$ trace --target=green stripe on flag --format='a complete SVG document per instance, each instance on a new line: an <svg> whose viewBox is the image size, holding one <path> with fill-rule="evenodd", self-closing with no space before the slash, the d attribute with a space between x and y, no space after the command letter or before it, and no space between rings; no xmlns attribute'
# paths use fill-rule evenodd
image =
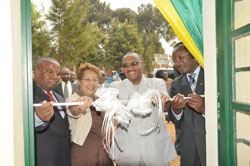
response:
<svg viewBox="0 0 250 166"><path fill-rule="evenodd" d="M196 45L199 49L202 55L203 55L203 32L202 13L202 0L171 0L172 3L180 17L186 28L194 41Z"/></svg>

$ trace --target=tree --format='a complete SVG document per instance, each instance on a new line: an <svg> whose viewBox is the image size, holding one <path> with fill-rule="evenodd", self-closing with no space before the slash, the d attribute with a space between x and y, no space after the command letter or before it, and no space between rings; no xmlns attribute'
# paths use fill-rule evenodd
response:
<svg viewBox="0 0 250 166"><path fill-rule="evenodd" d="M51 21L53 42L54 42L53 56L57 58L59 62L65 65L75 65L90 55L96 54L99 50L99 45L102 39L102 31L93 23L89 23L87 20L87 15L88 11L89 1L71 0L73 1L61 0L52 0L52 5L50 9L49 14L47 18Z"/></svg>
<svg viewBox="0 0 250 166"><path fill-rule="evenodd" d="M155 31L159 37L160 38L162 38L168 42L175 39L176 37L176 36L173 30L169 24L156 7L153 7L152 4L142 4L140 5L142 6L138 7L138 11L137 20L139 28L139 31L143 32L147 32Z"/></svg>
<svg viewBox="0 0 250 166"><path fill-rule="evenodd" d="M47 16L47 18L50 22L51 27L52 25L51 32L51 37L53 41L53 45L52 56L56 58L59 62L60 64L63 60L64 62L64 57L66 56L62 46L64 41L63 40L64 37L63 36L64 34L62 33L64 26L64 21L66 16L67 8L69 8L69 1L65 0L52 0L52 4L50 8L49 13Z"/></svg>
<svg viewBox="0 0 250 166"><path fill-rule="evenodd" d="M42 19L41 11L37 11L36 8L36 7L32 2L31 4L31 8L32 26L32 48L33 62L37 61L40 57L48 56L50 49L50 39L48 30L46 28L46 24L45 20Z"/></svg>
<svg viewBox="0 0 250 166"><path fill-rule="evenodd" d="M143 41L144 51L143 55L144 59L145 68L147 72L151 72L153 68L152 61L155 53L158 53L163 54L164 50L160 41L161 37L167 41L173 40L175 37L175 35L173 31L168 23L163 17L160 13L157 8L153 7L152 4L141 4L141 5L138 9L137 22L139 30L139 31L143 37ZM171 33L170 35L168 34Z"/></svg>
<svg viewBox="0 0 250 166"><path fill-rule="evenodd" d="M120 23L124 23L127 20L129 24L133 24L137 23L136 17L136 13L132 10L128 8L119 8L121 9L117 9L112 13L112 17L114 18L118 18Z"/></svg>
<svg viewBox="0 0 250 166"><path fill-rule="evenodd" d="M105 2L100 2L100 0L90 0L89 7L88 15L88 19L89 23L97 23L98 27L99 27L104 31L105 31L109 30L112 18L112 14L113 10L111 8L110 10L110 5Z"/></svg>
<svg viewBox="0 0 250 166"><path fill-rule="evenodd" d="M126 53L131 52L136 52L140 54L144 53L143 52L142 38L138 33L138 29L136 24L128 24L128 23L127 19L124 23L120 23L118 19L114 19L111 23L111 28L107 35L107 43L105 46L107 59L109 59L109 63L107 63L108 67L112 67L117 70L121 69L121 62L122 58Z"/></svg>

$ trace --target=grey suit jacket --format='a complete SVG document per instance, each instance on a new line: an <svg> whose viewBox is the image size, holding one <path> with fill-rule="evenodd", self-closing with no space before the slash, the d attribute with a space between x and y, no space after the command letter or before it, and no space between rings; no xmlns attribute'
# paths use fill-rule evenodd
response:
<svg viewBox="0 0 250 166"><path fill-rule="evenodd" d="M181 132L182 132L180 140L181 152L181 165L184 166L191 166L196 165L196 161L200 161L201 165L204 166L206 165L206 152L205 129L205 118L199 113L198 113L191 108L186 105L186 106L183 111L182 118L178 121L177 121L173 114L171 110L169 110L169 116L171 120L175 123L179 123L181 127ZM173 81L169 90L169 95L172 97L179 93L184 94L182 95L187 96L192 93L192 91L187 80L186 75L181 75L178 77ZM201 68L198 78L195 91L197 94L202 95L204 94L204 70Z"/></svg>
<svg viewBox="0 0 250 166"><path fill-rule="evenodd" d="M161 166L168 165L168 163L176 157L176 152L169 133L165 125L163 120L161 119L158 126L156 130L146 136L142 136L139 132L144 131L150 128L152 123L155 119L157 115L156 112L152 112L152 113L146 116L142 117L133 115L128 128L126 129L118 127L115 133L115 138L114 151L115 155L114 158L115 162L119 165L130 166L140 165L142 161L149 166L154 166L158 165ZM142 95L147 89L157 89L161 92L168 94L167 93L165 82L161 79L153 78L145 78L143 77L139 86L138 89L127 79L120 81L112 83L110 86L119 90L119 100L129 100L136 91Z"/></svg>

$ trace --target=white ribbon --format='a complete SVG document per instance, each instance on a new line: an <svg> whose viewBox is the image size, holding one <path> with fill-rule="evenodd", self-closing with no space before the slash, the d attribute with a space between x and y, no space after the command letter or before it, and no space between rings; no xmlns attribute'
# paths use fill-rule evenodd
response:
<svg viewBox="0 0 250 166"><path fill-rule="evenodd" d="M93 104L97 111L103 111L105 112L105 116L103 120L102 131L102 141L105 149L113 158L114 160L114 151L112 152L110 147L111 143L111 139L113 143L114 141L115 134L114 129L114 120L116 120L122 127L127 128L129 124L129 122L132 116L130 112L130 109L123 105L120 100L117 99L118 93L120 92L116 89L112 88L108 88L106 89L104 88L99 91L95 94L99 97ZM114 148L114 143L113 145L113 150Z"/></svg>
<svg viewBox="0 0 250 166"><path fill-rule="evenodd" d="M97 91L96 95L99 97L93 104L97 111L101 111L105 112L105 116L103 121L102 130L102 140L105 150L106 148L107 153L111 155L114 160L114 152L115 151L111 151L111 139L113 143L112 145L114 150L114 140L115 136L114 127L114 119L124 128L128 128L132 114L144 116L148 114L152 113L152 111L157 111L157 115L152 123L150 128L144 131L140 131L140 135L147 135L151 133L156 130L159 124L159 121L162 117L162 105L160 92L157 90L148 90L144 93L142 95L138 93L134 93L130 100L126 101L122 101L117 99L119 91L113 88L108 88L106 89L104 88L98 91ZM152 108L152 98L155 98L155 103ZM122 102L128 102L127 107L122 104Z"/></svg>

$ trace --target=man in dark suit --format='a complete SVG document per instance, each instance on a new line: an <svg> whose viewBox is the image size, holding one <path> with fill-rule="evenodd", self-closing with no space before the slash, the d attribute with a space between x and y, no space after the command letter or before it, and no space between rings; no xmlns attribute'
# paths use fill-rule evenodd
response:
<svg viewBox="0 0 250 166"><path fill-rule="evenodd" d="M67 68L63 68L61 72L61 74L62 82L58 84L57 85L54 90L54 91L58 93L66 100L66 98L74 93L77 87L77 85L70 82L70 70Z"/></svg>
<svg viewBox="0 0 250 166"><path fill-rule="evenodd" d="M65 107L53 107L52 104L56 102L64 102L63 98L58 94L51 90L56 86L59 79L59 69L60 71L59 63L55 59L51 58L40 58L37 62L35 66L34 72L33 93L33 99L34 103L40 103L43 105L38 107L34 107L35 131L35 146L36 162L36 166L70 166L70 132L69 127L68 120Z"/></svg>
<svg viewBox="0 0 250 166"><path fill-rule="evenodd" d="M180 124L181 128L180 146L181 164L183 166L206 166L206 152L205 129L205 103L204 99L200 95L204 95L204 72L195 59L189 52L183 44L184 43L179 43L174 47L173 54L173 59L176 69L182 74L173 81L169 90L169 95L174 99L171 104L172 106L169 112L169 116L172 121L177 124ZM191 98L186 101L183 96L187 97L188 96Z"/></svg>

